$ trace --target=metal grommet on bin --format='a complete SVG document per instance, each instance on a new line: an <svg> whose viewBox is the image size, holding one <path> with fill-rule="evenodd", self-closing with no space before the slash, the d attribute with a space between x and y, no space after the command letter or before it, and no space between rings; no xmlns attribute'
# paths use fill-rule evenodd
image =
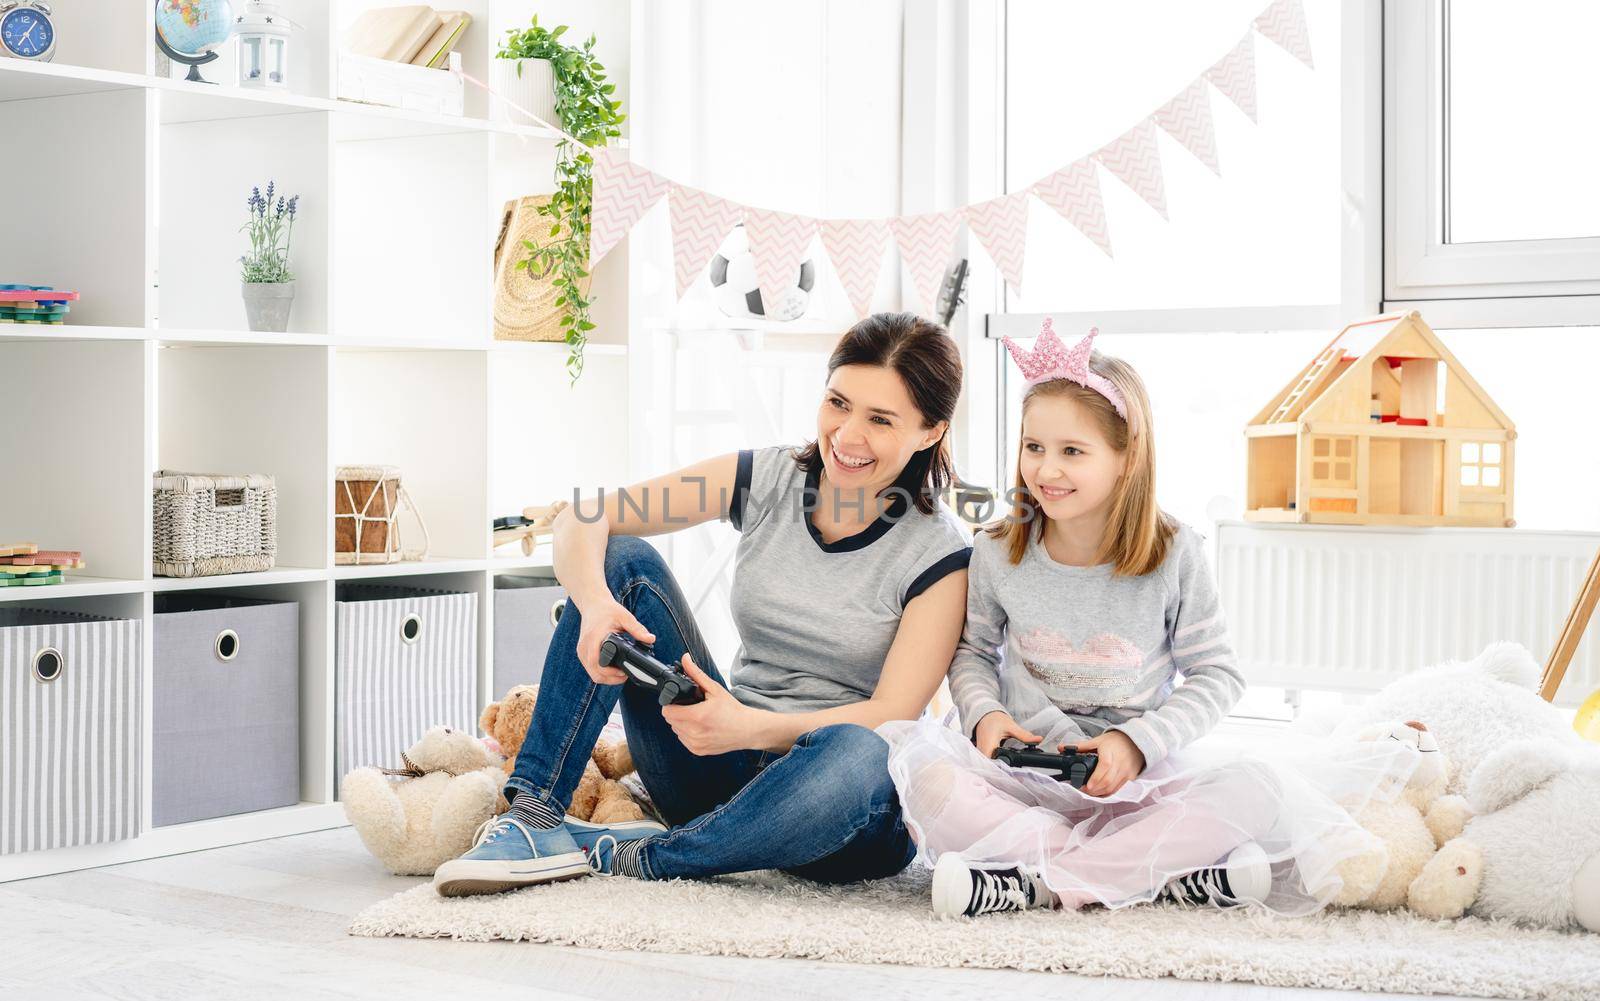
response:
<svg viewBox="0 0 1600 1001"><path fill-rule="evenodd" d="M420 616L415 613L410 613L403 619L400 630L402 640L407 643L416 643L421 636L422 625Z"/></svg>
<svg viewBox="0 0 1600 1001"><path fill-rule="evenodd" d="M233 660L239 652L240 640L238 635L234 630L226 629L219 632L214 642L214 653L219 661L226 662Z"/></svg>
<svg viewBox="0 0 1600 1001"><path fill-rule="evenodd" d="M549 619L552 626L557 626L564 612L566 601L567 600L563 599L552 603L549 614Z"/></svg>
<svg viewBox="0 0 1600 1001"><path fill-rule="evenodd" d="M32 668L36 679L42 682L49 682L58 679L64 669L64 657L59 649L52 647L45 647L36 652L32 660Z"/></svg>

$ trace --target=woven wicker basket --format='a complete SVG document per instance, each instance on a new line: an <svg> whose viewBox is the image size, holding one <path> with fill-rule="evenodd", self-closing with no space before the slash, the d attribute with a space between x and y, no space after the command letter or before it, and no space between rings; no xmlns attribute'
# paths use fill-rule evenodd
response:
<svg viewBox="0 0 1600 1001"><path fill-rule="evenodd" d="M560 324L561 308L554 304L558 296L549 277L535 278L524 268L517 268L517 263L528 256L524 240L539 245L549 240L549 218L538 214L539 207L549 202L549 196L525 196L505 203L494 254L495 280L493 319L495 339L513 341L564 341L566 331Z"/></svg>
<svg viewBox="0 0 1600 1001"><path fill-rule="evenodd" d="M266 570L274 567L277 548L276 489L273 476L258 474L231 476L158 471L153 480L153 572L158 576L195 577Z"/></svg>

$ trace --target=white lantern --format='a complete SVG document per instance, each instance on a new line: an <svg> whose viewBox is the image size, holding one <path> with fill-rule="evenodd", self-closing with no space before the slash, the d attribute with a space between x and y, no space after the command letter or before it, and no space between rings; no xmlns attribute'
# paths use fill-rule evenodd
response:
<svg viewBox="0 0 1600 1001"><path fill-rule="evenodd" d="M279 4L270 0L247 0L240 15L236 19L234 30L238 40L238 73L240 86L276 89L286 89L288 85L289 45L293 23L279 11Z"/></svg>

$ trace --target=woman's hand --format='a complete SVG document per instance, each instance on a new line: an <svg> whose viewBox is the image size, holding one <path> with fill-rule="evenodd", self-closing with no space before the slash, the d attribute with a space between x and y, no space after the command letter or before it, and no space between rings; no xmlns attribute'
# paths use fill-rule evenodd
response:
<svg viewBox="0 0 1600 1001"><path fill-rule="evenodd" d="M602 667L599 663L599 650L605 639L613 632L623 632L646 644L653 644L656 638L624 606L608 596L606 600L589 602L587 607L581 610L581 628L576 650L585 671L595 684L616 685L624 683L627 677L622 670L614 667Z"/></svg>
<svg viewBox="0 0 1600 1001"><path fill-rule="evenodd" d="M691 705L668 705L662 708L662 715L686 748L696 755L704 756L758 747L757 727L761 711L742 704L696 665L686 652L681 661L684 670L704 693L705 701Z"/></svg>
<svg viewBox="0 0 1600 1001"><path fill-rule="evenodd" d="M1022 727L1004 710L996 710L983 715L975 728L974 739L978 750L985 758L992 758L997 748L1004 739L1012 737L1029 744L1039 744L1043 738Z"/></svg>
<svg viewBox="0 0 1600 1001"><path fill-rule="evenodd" d="M1116 792L1128 781L1142 772L1145 762L1141 751L1123 731L1108 730L1096 737L1070 744L1060 744L1057 750L1064 753L1068 747L1075 747L1079 753L1094 752L1100 756L1092 776L1082 789L1085 794L1098 797L1108 796Z"/></svg>

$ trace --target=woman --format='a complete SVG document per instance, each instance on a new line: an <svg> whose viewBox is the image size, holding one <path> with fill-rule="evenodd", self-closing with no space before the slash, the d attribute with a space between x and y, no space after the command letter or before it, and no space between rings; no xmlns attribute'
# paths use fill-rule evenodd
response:
<svg viewBox="0 0 1600 1001"><path fill-rule="evenodd" d="M944 328L910 314L876 314L846 332L830 359L814 442L803 449L772 448L718 457L562 512L555 525L555 571L571 597L550 644L533 721L504 792L512 804L469 853L440 867L434 885L445 896L492 892L589 873L663 879L777 868L820 882L844 882L890 876L915 855L886 766L888 745L872 731L882 722L919 716L951 663L964 621L970 534L937 498L953 477L946 435L961 385L961 361ZM683 594L655 549L637 538L700 524L724 517L740 530L731 610L743 644L731 689L712 661ZM592 749L619 698L634 764L671 830L646 822L603 828L563 817ZM660 707L654 695L598 662L600 644L612 632L628 633L666 663L679 662L706 695L700 704Z"/></svg>

